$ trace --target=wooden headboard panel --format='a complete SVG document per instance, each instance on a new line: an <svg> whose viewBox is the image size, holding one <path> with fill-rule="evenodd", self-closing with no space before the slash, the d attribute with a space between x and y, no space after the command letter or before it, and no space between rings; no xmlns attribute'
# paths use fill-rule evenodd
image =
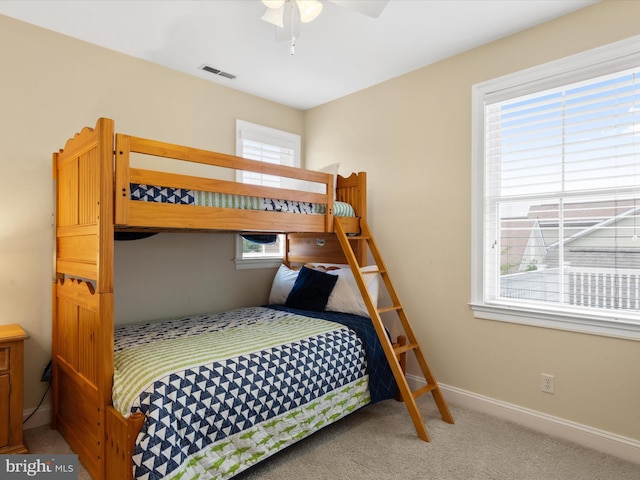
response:
<svg viewBox="0 0 640 480"><path fill-rule="evenodd" d="M333 263L344 264L348 263L337 238L334 233L288 233L287 237L285 263L290 266L297 266L312 262ZM367 205L366 192L366 172L359 172L358 174L354 173L348 177L338 176L336 191L336 200L348 203L352 206L358 219L366 218ZM365 267L367 259L366 241L353 240L352 246L360 265ZM333 221L341 221L339 217Z"/></svg>
<svg viewBox="0 0 640 480"><path fill-rule="evenodd" d="M334 234L330 233L294 233L287 235L286 250L286 260L289 265L294 265L312 262L341 263L347 263L338 241Z"/></svg>
<svg viewBox="0 0 640 480"><path fill-rule="evenodd" d="M356 216L362 218L366 218L367 204L366 191L366 172L359 172L358 174L354 173L348 177L343 177L338 175L335 200L348 203L354 208Z"/></svg>
<svg viewBox="0 0 640 480"><path fill-rule="evenodd" d="M325 263L346 264L348 263L337 238L334 233L292 233L287 235L285 263L290 266L297 266L312 262ZM364 266L366 259L360 257L360 241L352 245L361 266Z"/></svg>

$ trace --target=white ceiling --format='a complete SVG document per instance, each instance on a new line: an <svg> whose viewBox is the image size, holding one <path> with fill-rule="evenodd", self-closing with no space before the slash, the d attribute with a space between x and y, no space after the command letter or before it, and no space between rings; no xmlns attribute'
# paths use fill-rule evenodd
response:
<svg viewBox="0 0 640 480"><path fill-rule="evenodd" d="M435 62L595 3L597 0L391 0L380 16L375 19L326 1L321 15L311 23L302 24L294 56L289 55L289 42L275 39L275 27L260 20L265 8L260 0L17 0L0 0L0 13L98 45L300 109L308 109ZM199 70L204 63L237 76L233 81Z"/></svg>

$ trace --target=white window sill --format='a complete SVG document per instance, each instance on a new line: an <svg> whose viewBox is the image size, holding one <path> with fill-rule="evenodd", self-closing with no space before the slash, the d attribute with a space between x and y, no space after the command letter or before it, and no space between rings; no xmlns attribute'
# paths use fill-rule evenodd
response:
<svg viewBox="0 0 640 480"><path fill-rule="evenodd" d="M236 270L251 269L257 269L278 268L283 262L283 258L271 258L249 259L239 259L237 258L233 261L235 262Z"/></svg>
<svg viewBox="0 0 640 480"><path fill-rule="evenodd" d="M565 314L558 312L548 312L532 308L472 303L470 305L476 318L521 324L537 327L554 329L633 340L640 340L640 324L620 318L614 319L589 315Z"/></svg>

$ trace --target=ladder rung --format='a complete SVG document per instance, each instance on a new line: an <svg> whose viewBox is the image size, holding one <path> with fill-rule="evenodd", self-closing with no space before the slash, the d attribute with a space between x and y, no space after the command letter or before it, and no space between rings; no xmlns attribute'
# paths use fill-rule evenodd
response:
<svg viewBox="0 0 640 480"><path fill-rule="evenodd" d="M392 305L394 306L384 307L378 308L378 313L384 313L392 311L397 311L402 309L402 306L398 305Z"/></svg>
<svg viewBox="0 0 640 480"><path fill-rule="evenodd" d="M436 384L428 384L423 387L421 387L421 388L411 392L414 398L418 398L420 396L424 394L432 391L436 389Z"/></svg>
<svg viewBox="0 0 640 480"><path fill-rule="evenodd" d="M385 270L377 269L375 270L370 270L362 271L360 272L364 275L375 274L380 274L385 272Z"/></svg>
<svg viewBox="0 0 640 480"><path fill-rule="evenodd" d="M370 236L362 235L355 235L353 236L347 236L348 240L371 240L371 238Z"/></svg>
<svg viewBox="0 0 640 480"><path fill-rule="evenodd" d="M411 350L419 348L417 343L410 343L408 344L399 346L394 348L394 352L398 355L408 351Z"/></svg>

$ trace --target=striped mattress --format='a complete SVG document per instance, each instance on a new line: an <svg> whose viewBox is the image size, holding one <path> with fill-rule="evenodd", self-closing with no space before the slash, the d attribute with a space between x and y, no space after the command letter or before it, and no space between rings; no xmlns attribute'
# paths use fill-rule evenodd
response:
<svg viewBox="0 0 640 480"><path fill-rule="evenodd" d="M275 199L260 197L227 194L187 189L131 183L131 200L151 202L226 208L283 212L324 215L326 211L326 205L307 202ZM355 217L355 212L349 203L335 201L333 213L335 216L350 217Z"/></svg>

